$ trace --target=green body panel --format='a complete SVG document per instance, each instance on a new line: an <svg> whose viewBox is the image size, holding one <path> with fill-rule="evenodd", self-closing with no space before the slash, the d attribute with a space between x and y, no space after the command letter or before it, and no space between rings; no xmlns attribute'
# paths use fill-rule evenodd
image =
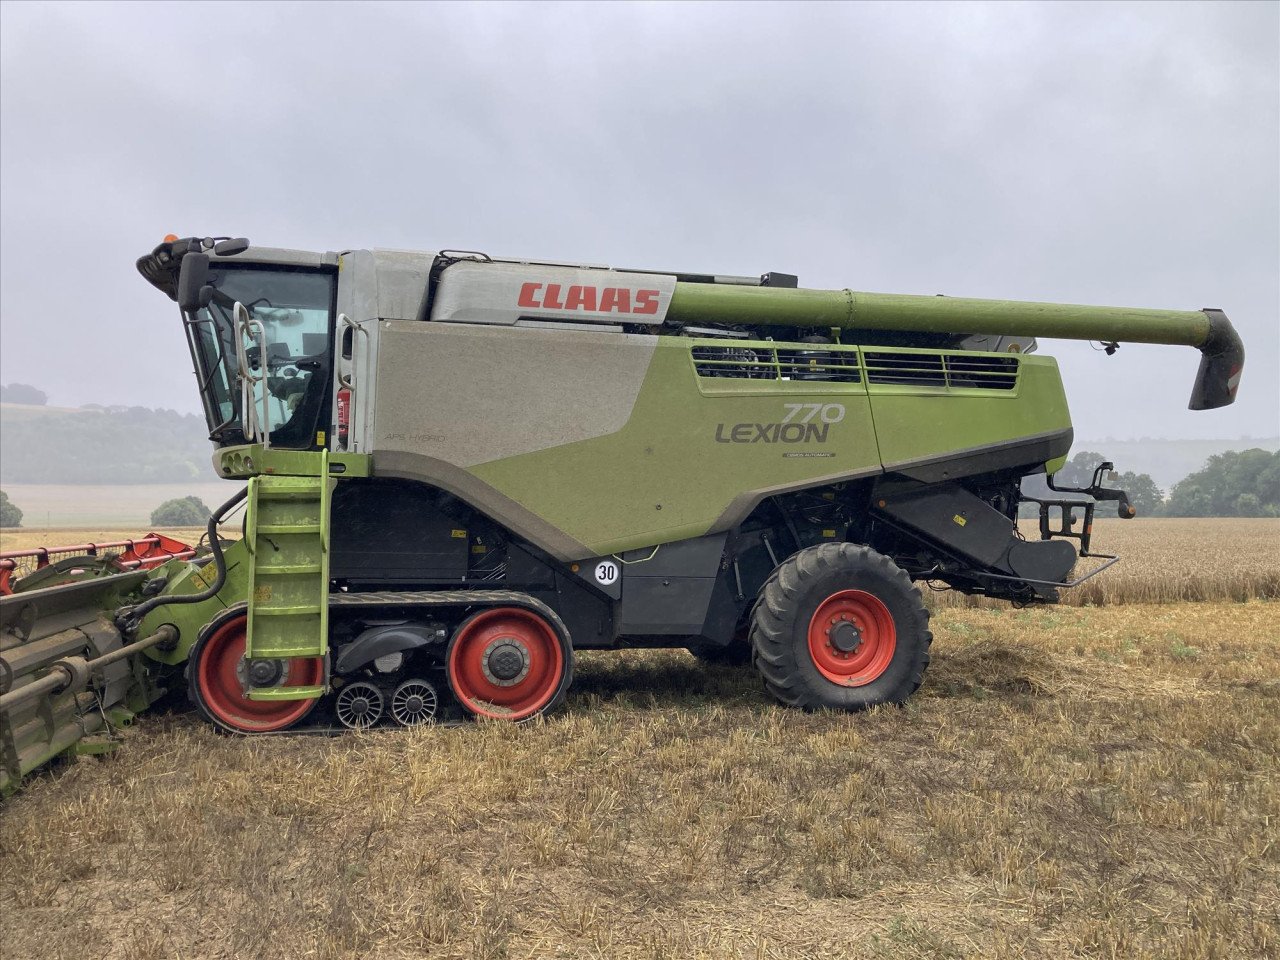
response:
<svg viewBox="0 0 1280 960"><path fill-rule="evenodd" d="M1048 474L1054 474L1061 470L1067 464L1069 457L1068 453L1055 458L1049 461L1045 464L1045 472Z"/></svg>
<svg viewBox="0 0 1280 960"><path fill-rule="evenodd" d="M689 347L699 345L724 346L724 342L661 337L628 422L617 433L478 465L469 471L600 555L704 534L741 491L780 485L810 485L821 480L879 470L879 457L864 383L817 383L775 380L700 379L695 375ZM730 441L738 424L778 424L788 415L787 404L842 404L846 410L842 422L830 425L826 443L737 443ZM738 341L735 346L771 346Z"/></svg>
<svg viewBox="0 0 1280 960"><path fill-rule="evenodd" d="M871 401L882 460L888 470L898 465L924 460L942 455L1070 429L1071 421L1056 362L1052 357L1022 356L1017 387L1013 390L952 389L947 387L871 385ZM893 352L905 354L932 352L904 349Z"/></svg>
<svg viewBox="0 0 1280 960"><path fill-rule="evenodd" d="M881 473L883 464L930 457L1066 430L1070 425L1056 364L1051 358L1019 357L1022 373L1015 390L994 390L781 379L710 378L697 376L691 351L697 347L725 348L727 341L660 338L629 421L616 433L472 466L469 472L600 555L707 534L734 525L764 495ZM823 352L862 358L861 347L822 347ZM763 350L790 345L732 340L732 346ZM794 442L777 441L790 413ZM877 353L933 354L937 352L876 348ZM821 431L823 415L835 419L834 403L844 414Z"/></svg>
<svg viewBox="0 0 1280 960"><path fill-rule="evenodd" d="M324 467L318 452L275 449L265 450L260 443L219 448L212 457L215 469L223 478L247 478L258 475L317 476ZM330 452L326 465L330 474L346 477L367 477L371 475L371 458L363 454Z"/></svg>
<svg viewBox="0 0 1280 960"><path fill-rule="evenodd" d="M1201 346L1209 336L1210 320L1202 311L1180 311L910 295L867 293L844 290L809 290L677 282L667 317L678 322L772 325L944 333L956 332L1111 341L1117 340Z"/></svg>
<svg viewBox="0 0 1280 960"><path fill-rule="evenodd" d="M190 649L197 640L200 629L229 607L245 603L248 593L250 557L245 541L238 541L223 548L228 574L224 586L216 596L200 603L160 606L146 615L139 626L138 635L144 636L155 632L161 625L170 624L178 628L179 636L177 643L170 651L151 646L143 655L155 661L170 665L180 665L187 660ZM165 596L186 595L202 592L212 584L216 576L214 565L206 562L201 568L187 561L176 560L164 565L163 574L169 578L164 592Z"/></svg>

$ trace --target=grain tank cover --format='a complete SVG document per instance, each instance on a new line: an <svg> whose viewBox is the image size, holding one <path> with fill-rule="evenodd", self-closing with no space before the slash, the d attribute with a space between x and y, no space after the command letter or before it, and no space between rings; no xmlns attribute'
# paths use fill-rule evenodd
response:
<svg viewBox="0 0 1280 960"><path fill-rule="evenodd" d="M456 261L441 273L431 312L432 321L513 325L523 321L569 321L610 324L628 323L657 328L664 322L676 284L675 276L623 272L600 269L503 262Z"/></svg>

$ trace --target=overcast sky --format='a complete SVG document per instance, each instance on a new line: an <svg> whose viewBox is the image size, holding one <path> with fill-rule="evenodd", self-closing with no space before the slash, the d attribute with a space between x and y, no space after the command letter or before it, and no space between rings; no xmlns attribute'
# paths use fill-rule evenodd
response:
<svg viewBox="0 0 1280 960"><path fill-rule="evenodd" d="M0 8L0 381L33 383L66 407L92 402L200 408L175 306L140 279L132 263L166 235L246 235L257 244L327 250L378 246L414 249L460 248L631 266L753 274L774 270L800 274L802 286L1178 308L1223 307L1241 331L1249 357L1237 405L1210 413L1185 410L1199 354L1191 348L1126 345L1111 359L1083 344L1042 343L1061 362L1079 438L1276 436L1280 429L1280 4L654 4L72 4L4 2Z"/></svg>

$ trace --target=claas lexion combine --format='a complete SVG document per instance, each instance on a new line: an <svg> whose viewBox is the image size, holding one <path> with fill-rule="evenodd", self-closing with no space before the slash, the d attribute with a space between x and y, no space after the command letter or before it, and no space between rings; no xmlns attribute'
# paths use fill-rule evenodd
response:
<svg viewBox="0 0 1280 960"><path fill-rule="evenodd" d="M1073 431L1055 360L1036 353L1036 337L1194 345L1203 353L1189 406L1206 410L1233 402L1244 349L1221 310L1178 312L802 289L791 274L736 277L507 259L467 251L314 253L251 246L247 240L170 237L137 262L142 276L179 306L220 476L248 484L213 513L206 549L132 569L70 564L4 597L0 712L10 779L68 745L87 710L136 712L166 689L181 685L211 724L239 734L476 716L522 721L548 712L566 697L577 649L682 646L711 661L753 663L772 696L790 707L852 709L904 701L921 683L929 657L929 620L916 581L1024 604L1047 602L1115 560L1089 550L1094 504L1113 500L1122 518L1134 511L1100 468L1091 486L1039 501L1041 539L1025 539L1016 525L1024 477L1055 472L1067 458ZM222 539L219 524L243 505L242 536Z"/></svg>

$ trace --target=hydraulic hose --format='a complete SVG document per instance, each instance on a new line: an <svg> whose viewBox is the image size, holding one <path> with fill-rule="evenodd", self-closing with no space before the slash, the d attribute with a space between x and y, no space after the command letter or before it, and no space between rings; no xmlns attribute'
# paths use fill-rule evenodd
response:
<svg viewBox="0 0 1280 960"><path fill-rule="evenodd" d="M247 498L248 490L247 486L211 513L207 527L207 535L216 572L215 580L204 590L198 593L181 595L161 595L134 606L120 608L115 615L116 626L124 633L131 635L136 631L143 618L153 610L161 606L204 602L216 596L225 584L227 569L217 530L223 518Z"/></svg>

